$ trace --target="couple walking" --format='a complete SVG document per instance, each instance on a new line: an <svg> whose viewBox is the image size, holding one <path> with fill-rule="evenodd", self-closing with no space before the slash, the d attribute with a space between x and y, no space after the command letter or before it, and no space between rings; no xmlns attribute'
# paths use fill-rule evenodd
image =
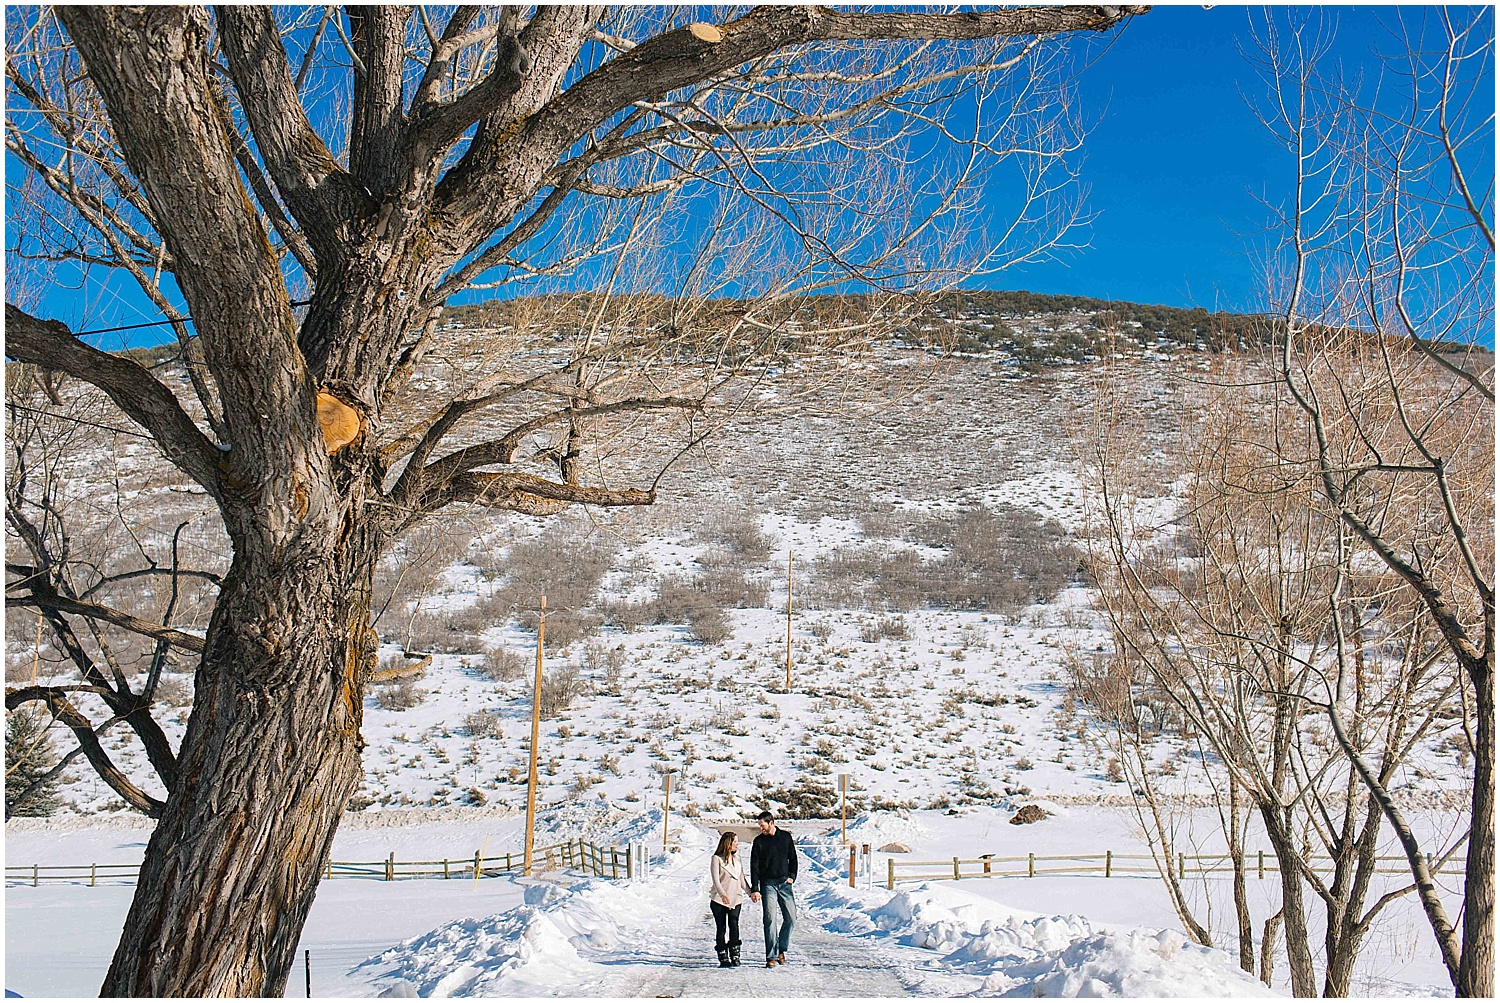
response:
<svg viewBox="0 0 1500 1003"><path fill-rule="evenodd" d="M710 905L716 923L716 949L721 968L740 964L739 916L745 895L762 906L767 968L785 963L793 925L795 908L792 887L798 871L798 860L794 841L789 831L778 828L770 812L764 811L757 817L761 835L753 839L748 876L738 856L738 837L732 830L723 833L711 861L712 895ZM774 904L779 907L780 919L779 930L773 929Z"/></svg>

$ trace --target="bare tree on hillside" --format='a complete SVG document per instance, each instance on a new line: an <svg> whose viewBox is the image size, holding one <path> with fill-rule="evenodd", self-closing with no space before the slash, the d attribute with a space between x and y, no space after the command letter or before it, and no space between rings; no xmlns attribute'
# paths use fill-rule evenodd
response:
<svg viewBox="0 0 1500 1003"><path fill-rule="evenodd" d="M1174 541L1143 504L1133 457L1134 436L1106 377L1099 417L1089 439L1101 532L1093 560L1102 606L1115 632L1117 656L1084 683L1089 702L1119 738L1122 759L1147 775L1163 717L1178 723L1178 739L1198 741L1214 756L1203 768L1215 784L1243 793L1259 814L1277 861L1282 892L1281 927L1295 995L1317 994L1306 892L1323 903L1323 995L1347 996L1359 950L1381 912L1410 886L1371 898L1382 812L1319 711L1346 649L1358 651L1358 671L1346 673L1347 736L1359 755L1379 764L1378 775L1387 785L1438 729L1456 730L1457 684L1441 667L1445 650L1386 568L1353 563L1341 525L1323 510L1292 445L1306 440L1263 368L1230 360L1181 403L1183 485ZM1241 887L1237 885L1236 910L1242 941L1252 926ZM1161 827L1151 783L1134 786ZM1232 847L1238 840L1238 820L1225 817L1225 832ZM1357 624L1358 644L1340 642L1350 618ZM1151 735L1142 726L1143 704L1153 706ZM1332 874L1314 864L1314 858L1331 861ZM1275 948L1262 942L1263 958Z"/></svg>
<svg viewBox="0 0 1500 1003"><path fill-rule="evenodd" d="M715 25L721 9L461 7L434 19L432 8L222 8L33 8L7 21L7 152L30 173L17 185L14 266L48 276L52 261L75 261L128 273L174 324L187 383L177 388L127 356L97 352L61 324L7 305L6 353L96 385L215 503L234 553L201 645L192 715L103 993L107 995L280 995L343 807L360 778L362 685L374 658L370 608L374 564L399 532L454 503L544 515L573 504L643 506L656 498L653 475L617 482L589 453L643 433L697 442L716 392L735 370L839 340L804 336L797 297L863 283L881 304L1054 247L1078 211L1072 175L1078 132L1067 102L1067 32L1109 29L1142 7L1021 8L973 13L851 13L816 7L758 7ZM421 373L448 298L471 287L568 272L589 296L550 300L544 325L507 317L508 347L476 370L459 393L435 395ZM987 170L1007 170L1015 200L992 245L956 260ZM166 276L181 290L193 328L162 289ZM71 617L51 595L35 594L35 605Z"/></svg>
<svg viewBox="0 0 1500 1003"><path fill-rule="evenodd" d="M1270 21L1263 26L1260 64L1270 92L1263 120L1289 153L1290 197L1273 212L1282 240L1275 259L1276 377L1303 433L1289 462L1304 465L1321 510L1340 521L1351 568L1375 559L1400 581L1401 600L1423 609L1428 628L1441 637L1466 709L1464 735L1472 753L1473 773L1461 928L1447 915L1422 847L1390 792L1390 780L1358 744L1349 692L1363 647L1359 589L1342 587L1332 599L1338 659L1323 705L1336 739L1400 839L1428 919L1458 996L1494 996L1494 367L1494 16L1493 10L1445 8L1434 12L1399 12L1392 20L1393 53L1379 89L1336 78L1318 32ZM1283 463L1287 443L1266 443Z"/></svg>

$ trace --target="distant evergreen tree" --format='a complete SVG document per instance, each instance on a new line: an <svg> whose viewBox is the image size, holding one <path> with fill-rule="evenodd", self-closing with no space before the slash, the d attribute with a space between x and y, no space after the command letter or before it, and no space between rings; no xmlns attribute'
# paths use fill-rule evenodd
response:
<svg viewBox="0 0 1500 1003"><path fill-rule="evenodd" d="M18 710L7 714L5 740L5 818L50 816L60 808L57 790L61 778L41 779L57 764L47 735L48 717L28 710Z"/></svg>

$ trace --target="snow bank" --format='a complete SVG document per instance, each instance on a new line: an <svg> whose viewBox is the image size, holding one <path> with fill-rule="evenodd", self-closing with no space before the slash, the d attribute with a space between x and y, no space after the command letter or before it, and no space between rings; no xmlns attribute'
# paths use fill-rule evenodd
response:
<svg viewBox="0 0 1500 1003"><path fill-rule="evenodd" d="M1014 909L948 886L926 884L898 891L850 889L832 883L816 889L808 898L826 929L879 942L882 938L940 953L942 966L984 978L983 996L1136 996L1181 997L1276 996L1274 992L1247 975L1223 952L1190 944L1182 934L1168 930L1099 931L1083 916L1042 916Z"/></svg>
<svg viewBox="0 0 1500 1003"><path fill-rule="evenodd" d="M526 889L526 904L500 915L452 922L405 942L358 966L369 979L386 982L397 991L410 986L419 997L493 996L503 980L528 966L530 979L561 984L571 979L586 962L579 956L575 941L580 938L594 947L607 949L615 942L610 918L577 901L579 887L536 884Z"/></svg>

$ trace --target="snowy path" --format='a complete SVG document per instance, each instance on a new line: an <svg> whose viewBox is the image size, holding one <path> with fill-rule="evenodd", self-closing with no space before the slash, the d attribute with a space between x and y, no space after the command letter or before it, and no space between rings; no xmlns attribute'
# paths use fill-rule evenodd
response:
<svg viewBox="0 0 1500 1003"><path fill-rule="evenodd" d="M897 997L909 995L909 987L888 961L854 940L821 930L804 910L796 927L787 966L768 969L763 966L762 935L759 904L748 903L743 910L744 963L739 969L720 969L712 952L712 921L705 906L698 921L657 932L636 951L627 951L605 966L617 969L598 986L598 995L636 997Z"/></svg>
<svg viewBox="0 0 1500 1003"><path fill-rule="evenodd" d="M820 873L806 858L797 885L798 915L786 966L764 967L761 906L748 902L742 911L743 965L736 969L719 968L713 949L714 926L708 907L708 845L701 835L645 882L576 885L566 879L528 881L527 906L506 917L460 922L396 949L362 967L367 987L405 980L421 996L727 997L884 997L964 995L978 989L983 980L935 965L933 952L887 942L879 945L824 929L807 899L835 875Z"/></svg>

